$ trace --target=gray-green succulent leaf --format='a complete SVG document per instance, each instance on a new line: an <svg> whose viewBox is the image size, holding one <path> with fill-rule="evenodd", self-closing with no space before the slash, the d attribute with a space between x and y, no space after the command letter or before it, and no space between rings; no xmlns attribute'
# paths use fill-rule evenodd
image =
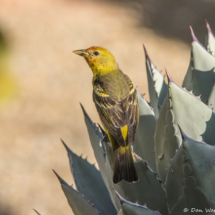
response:
<svg viewBox="0 0 215 215"><path fill-rule="evenodd" d="M194 96L192 92L189 92L177 85L174 81L170 81L169 86L169 96L171 103L171 108L173 112L176 121L188 136L197 141L201 141L202 139L210 145L214 145L215 141L215 116L211 109L201 101L198 97Z"/></svg>
<svg viewBox="0 0 215 215"><path fill-rule="evenodd" d="M104 182L100 172L94 167L96 166L91 164L85 159L84 159L80 156L78 156L68 148L68 146L63 142L68 154L70 165L70 166L73 176L77 188L80 193L84 193L86 198L91 200L95 205L94 206L97 210L102 212L103 215L116 214L114 215L118 214L111 200L110 195Z"/></svg>
<svg viewBox="0 0 215 215"><path fill-rule="evenodd" d="M150 105L155 108L154 109L155 114L156 118L158 118L160 110L161 107L163 103L167 93L167 86L164 80L164 78L162 74L158 71L151 61L149 57L145 47L144 47L146 62L146 67L148 82L148 86L150 98Z"/></svg>
<svg viewBox="0 0 215 215"><path fill-rule="evenodd" d="M189 215L193 213L195 209L203 211L202 214L212 215L215 213L209 210L215 208L215 188L214 184L215 172L215 150L214 146L209 145L201 141L201 142L196 141L188 137L183 135L183 142L172 161L167 173L166 188L166 194L169 212L170 215L180 215L187 211Z"/></svg>
<svg viewBox="0 0 215 215"><path fill-rule="evenodd" d="M105 170L105 156L106 158L104 147L102 142L103 138L102 132L100 132L98 127L94 124L86 112L83 106L81 105L84 115L85 121L89 136L92 148L93 148L94 154L99 167L99 169L101 173L105 183L107 186L107 183L106 178L107 178Z"/></svg>
<svg viewBox="0 0 215 215"><path fill-rule="evenodd" d="M190 62L186 76L182 85L184 87L189 91L191 91L192 90L194 95L197 96L201 95L201 100L205 103L206 103L209 97L213 84L215 81L215 57L210 53L199 43L194 34L191 30L193 37L193 41L191 45L191 55Z"/></svg>
<svg viewBox="0 0 215 215"><path fill-rule="evenodd" d="M166 180L166 175L167 169L170 165L170 161L174 156L176 152L176 151L180 146L182 142L181 136L180 133L174 112L172 109L172 105L171 96L170 92L169 92L165 100L161 110L160 115L157 121L156 127L155 138L155 153L157 170L159 175L159 177L162 182L162 184L164 184Z"/></svg>
<svg viewBox="0 0 215 215"><path fill-rule="evenodd" d="M154 114L152 110L143 97L138 93L139 116L139 124L135 137L134 148L134 152L144 160L146 160L149 164L153 171L156 171L155 157L154 148L154 138L156 123L156 119Z"/></svg>
<svg viewBox="0 0 215 215"><path fill-rule="evenodd" d="M114 188L121 196L129 201L134 203L137 202L142 205L147 204L148 208L152 210L159 210L161 214L167 214L167 206L165 200L165 191L160 181L157 176L157 172L156 174L149 166L147 162L143 160L133 152L132 151L135 167L139 176L139 181L135 183L128 183L124 181L122 181L117 184L113 184L112 177L113 174L112 169L113 162L112 159L108 160L108 165L109 163L107 170L110 181L110 182ZM108 146L109 150L107 152L107 156L111 158L112 155L112 146L110 145ZM108 155L110 152L111 154L109 155ZM156 195L153 194L156 193Z"/></svg>
<svg viewBox="0 0 215 215"><path fill-rule="evenodd" d="M106 151L105 152L104 140L109 141L108 138L104 138L102 134L102 132L100 132L98 127L94 124L88 115L83 107L84 106L81 106L84 114L86 126L88 131L89 136L92 148L93 148L94 154L99 167L100 172L107 188L109 192L111 199L114 205L117 210L120 208L120 204L113 190L112 174L112 170L110 173L109 163L109 159L111 159L106 157L109 156L109 153L108 156Z"/></svg>
<svg viewBox="0 0 215 215"><path fill-rule="evenodd" d="M147 206L143 205L139 205L138 203L134 203L130 202L122 197L117 191L115 191L121 203L121 207L119 211L118 215L162 215L159 212L150 210Z"/></svg>
<svg viewBox="0 0 215 215"><path fill-rule="evenodd" d="M73 212L74 214L75 215L99 215L102 213L96 209L95 210L94 203L90 202L92 201L88 199L87 200L84 194L82 194L64 181L55 171L55 173L60 182L61 186L62 189Z"/></svg>
<svg viewBox="0 0 215 215"><path fill-rule="evenodd" d="M215 38L213 33L208 22L206 21L207 36L206 37L206 47L207 51L213 55L214 57L215 55Z"/></svg>
<svg viewBox="0 0 215 215"><path fill-rule="evenodd" d="M215 111L215 83L212 88L211 93L209 97L208 104L214 113Z"/></svg>

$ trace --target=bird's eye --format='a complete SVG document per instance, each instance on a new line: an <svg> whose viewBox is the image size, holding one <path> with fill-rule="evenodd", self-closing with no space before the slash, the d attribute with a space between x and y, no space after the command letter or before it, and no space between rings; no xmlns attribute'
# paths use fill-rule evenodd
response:
<svg viewBox="0 0 215 215"><path fill-rule="evenodd" d="M94 55L96 55L96 56L100 54L97 50L96 52L95 50Z"/></svg>

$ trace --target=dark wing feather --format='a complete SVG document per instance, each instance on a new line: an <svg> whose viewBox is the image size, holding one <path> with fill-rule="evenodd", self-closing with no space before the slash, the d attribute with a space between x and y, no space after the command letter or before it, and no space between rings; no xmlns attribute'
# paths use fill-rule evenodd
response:
<svg viewBox="0 0 215 215"><path fill-rule="evenodd" d="M128 119L128 140L130 144L133 144L134 142L135 135L139 122L139 111L138 102L137 93L135 89L133 93L129 95L128 104L129 102Z"/></svg>
<svg viewBox="0 0 215 215"><path fill-rule="evenodd" d="M124 113L122 109L121 105L112 99L106 94L104 92L101 87L96 87L96 88L93 93L93 98L98 112L103 125L117 141L121 146L126 146L126 142L123 137L120 128L124 126L125 125L124 118Z"/></svg>
<svg viewBox="0 0 215 215"><path fill-rule="evenodd" d="M133 87L133 85L129 78L126 75L126 80L130 86L130 90L129 94L125 99L121 101L117 101L105 93L101 85L97 84L94 88L93 94L93 98L98 112L103 125L108 131L117 141L122 147L126 146L126 141L122 135L121 128L128 124L128 142L133 145L135 135L139 120L139 112L137 96L136 90Z"/></svg>
<svg viewBox="0 0 215 215"><path fill-rule="evenodd" d="M127 99L127 106L129 107L128 112L128 140L130 144L133 144L134 142L135 134L138 127L139 121L139 111L138 102L137 93L133 85L133 84L128 76L124 74L125 79L127 83L130 87L130 90L129 95Z"/></svg>

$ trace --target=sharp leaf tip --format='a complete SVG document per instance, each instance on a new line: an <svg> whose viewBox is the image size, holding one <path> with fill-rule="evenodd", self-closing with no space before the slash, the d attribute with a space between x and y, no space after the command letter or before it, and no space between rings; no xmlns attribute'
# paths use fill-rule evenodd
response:
<svg viewBox="0 0 215 215"><path fill-rule="evenodd" d="M191 26L190 25L190 29L193 42L194 41L198 41L198 39L197 39Z"/></svg>
<svg viewBox="0 0 215 215"><path fill-rule="evenodd" d="M144 45L143 43L143 47L145 54L145 56L147 60L151 61L145 46Z"/></svg>
<svg viewBox="0 0 215 215"><path fill-rule="evenodd" d="M209 24L207 20L205 18L206 26L206 27L208 34L211 33L212 33L212 31Z"/></svg>
<svg viewBox="0 0 215 215"><path fill-rule="evenodd" d="M169 74L166 68L165 69L165 70L169 84L171 82L173 82L173 80Z"/></svg>

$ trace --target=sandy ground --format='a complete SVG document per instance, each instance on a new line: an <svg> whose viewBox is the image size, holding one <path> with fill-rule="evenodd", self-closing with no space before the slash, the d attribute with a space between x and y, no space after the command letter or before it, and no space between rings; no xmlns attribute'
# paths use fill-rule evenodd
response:
<svg viewBox="0 0 215 215"><path fill-rule="evenodd" d="M10 56L9 63L11 73L15 80L18 87L13 99L1 106L0 111L0 170L1 174L0 185L0 203L8 205L15 210L15 214L20 215L34 214L32 208L37 209L42 214L63 215L72 214L57 179L51 169L55 169L59 175L69 183L73 183L66 152L60 141L61 137L75 153L87 155L90 162L94 163L95 159L92 151L79 102L82 103L93 120L98 122L98 117L92 99L92 73L83 59L71 52L74 50L88 47L95 45L106 47L114 54L122 70L129 75L141 93L145 93L148 99L148 93L145 68L145 62L142 43L144 43L152 60L159 70L164 70L165 66L173 78L177 83L181 84L189 63L190 46L177 40L166 39L156 34L151 30L138 25L139 16L134 10L105 2L101 3L92 1L26 1L0 1L0 27L7 37L10 47Z"/></svg>

